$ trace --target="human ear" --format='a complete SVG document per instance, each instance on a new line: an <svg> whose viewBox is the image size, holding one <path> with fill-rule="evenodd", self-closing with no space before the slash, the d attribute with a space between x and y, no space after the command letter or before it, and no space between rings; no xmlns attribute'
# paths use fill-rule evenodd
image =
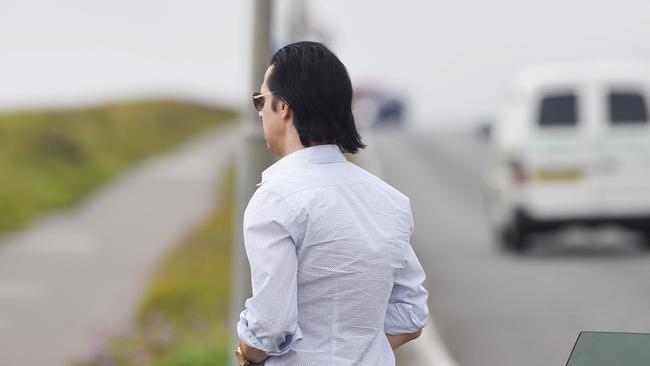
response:
<svg viewBox="0 0 650 366"><path fill-rule="evenodd" d="M289 106L289 105L283 102L281 104L281 117L286 120L289 120L292 116L292 110Z"/></svg>

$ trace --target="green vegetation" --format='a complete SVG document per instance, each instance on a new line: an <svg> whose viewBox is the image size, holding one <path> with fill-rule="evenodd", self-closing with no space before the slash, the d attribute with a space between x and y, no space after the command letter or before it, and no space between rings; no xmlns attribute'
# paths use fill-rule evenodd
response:
<svg viewBox="0 0 650 366"><path fill-rule="evenodd" d="M208 128L233 118L235 114L231 111L191 103L162 100L111 104L111 105L71 110L15 113L0 115L0 213L0 234L16 230L35 217L45 212L66 207L77 201L99 185L123 170L135 161L166 149Z"/></svg>
<svg viewBox="0 0 650 366"><path fill-rule="evenodd" d="M127 366L137 365L156 366L225 366L233 355L230 345L231 330L228 323L231 281L231 249L234 212L234 170L230 169L220 191L221 202L212 215L171 252L158 268L142 301L133 332L107 340L107 344L88 360L76 363L77 366L100 366L104 365Z"/></svg>

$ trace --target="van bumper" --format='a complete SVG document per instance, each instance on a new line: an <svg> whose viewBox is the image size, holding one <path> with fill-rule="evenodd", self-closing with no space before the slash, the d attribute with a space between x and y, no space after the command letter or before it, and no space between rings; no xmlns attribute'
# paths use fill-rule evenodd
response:
<svg viewBox="0 0 650 366"><path fill-rule="evenodd" d="M518 221L523 223L531 229L538 230L551 229L560 226L574 225L587 226L616 225L637 229L645 229L650 227L650 212L638 213L615 213L617 214L605 213L577 214L573 215L537 215L524 207L520 207L515 210L515 216Z"/></svg>

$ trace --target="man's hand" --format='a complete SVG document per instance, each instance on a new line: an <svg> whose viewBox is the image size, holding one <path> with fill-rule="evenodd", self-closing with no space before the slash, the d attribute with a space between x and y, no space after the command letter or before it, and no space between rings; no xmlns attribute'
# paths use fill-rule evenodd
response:
<svg viewBox="0 0 650 366"><path fill-rule="evenodd" d="M414 339L418 338L421 334L422 330L421 329L416 332L412 333L399 334L393 335L386 334L387 337L392 349L394 350L398 348L400 346Z"/></svg>
<svg viewBox="0 0 650 366"><path fill-rule="evenodd" d="M245 355L246 359L252 363L258 364L263 362L268 356L263 351L248 345L244 343L240 342L240 346L244 355Z"/></svg>

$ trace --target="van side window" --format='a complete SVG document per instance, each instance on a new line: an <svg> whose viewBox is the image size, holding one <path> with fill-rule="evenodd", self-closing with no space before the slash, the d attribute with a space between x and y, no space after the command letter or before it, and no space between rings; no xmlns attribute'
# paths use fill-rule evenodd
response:
<svg viewBox="0 0 650 366"><path fill-rule="evenodd" d="M577 111L577 98L575 94L555 94L553 95L545 96L541 102L541 109L539 119L539 127L571 127L576 125L578 120Z"/></svg>
<svg viewBox="0 0 650 366"><path fill-rule="evenodd" d="M648 114L644 98L641 94L633 92L611 92L609 95L609 116L611 123L615 125L622 124L644 124L648 123Z"/></svg>

